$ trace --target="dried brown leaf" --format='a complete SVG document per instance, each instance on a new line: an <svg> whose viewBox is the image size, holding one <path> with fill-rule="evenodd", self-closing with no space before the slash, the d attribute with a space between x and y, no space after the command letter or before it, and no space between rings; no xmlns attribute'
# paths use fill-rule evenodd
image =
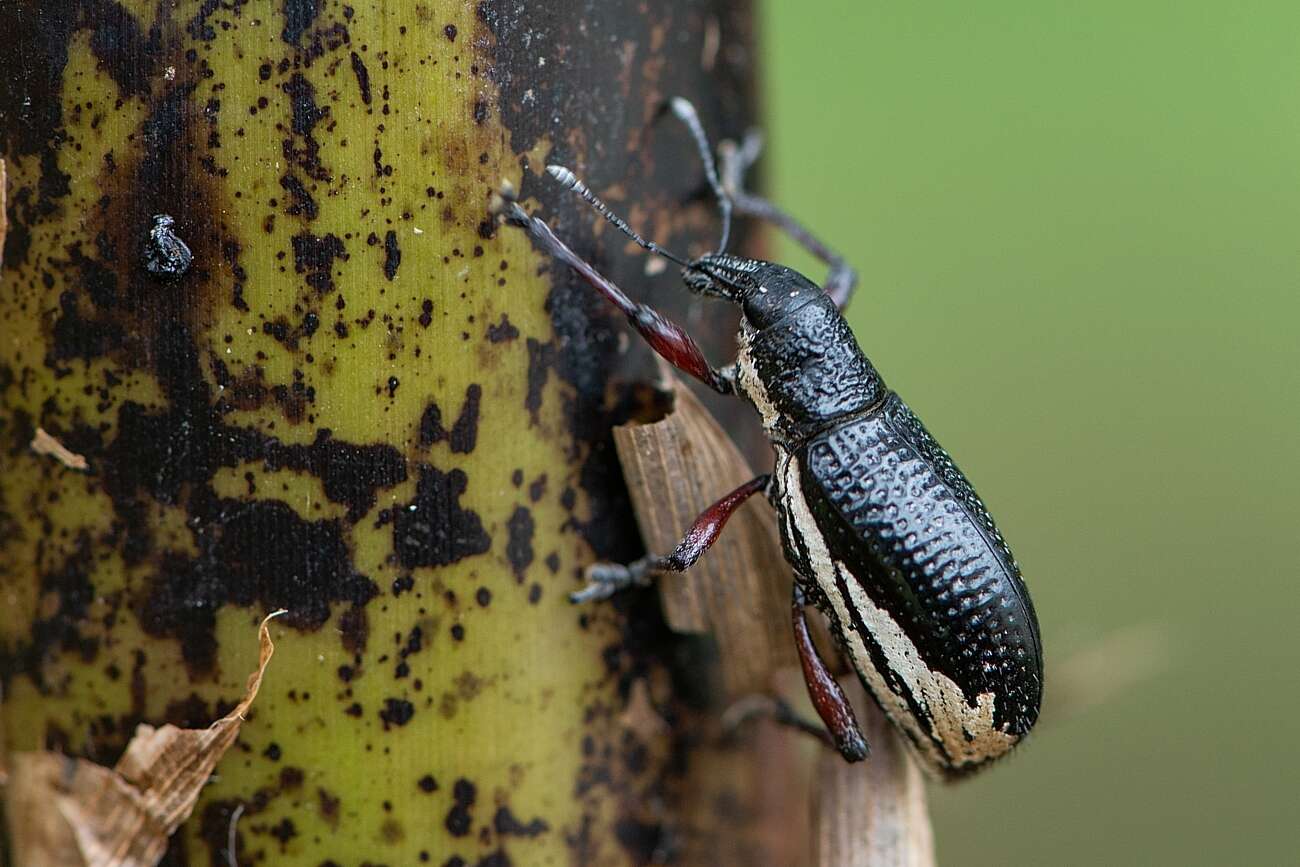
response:
<svg viewBox="0 0 1300 867"><path fill-rule="evenodd" d="M283 610L265 617L259 628L259 665L249 676L244 697L232 712L203 729L182 729L170 724L157 728L142 723L114 769L53 752L38 751L14 753L8 787L7 812L13 849L20 863L56 867L153 867L167 849L168 838L190 814L200 792L223 754L235 741L247 711L253 701L274 650L267 624Z"/></svg>
<svg viewBox="0 0 1300 867"><path fill-rule="evenodd" d="M768 691L773 670L796 663L789 626L789 604L792 576L781 549L774 511L762 497L754 497L734 514L717 542L688 573L662 575L657 581L669 626L678 632L711 632L717 641L724 683L729 696ZM719 498L757 475L725 432L687 387L676 385L674 410L660 422L619 427L613 433L640 529L647 549L658 554L671 551L697 516Z"/></svg>
<svg viewBox="0 0 1300 867"><path fill-rule="evenodd" d="M42 428L38 427L29 446L38 454L52 456L65 466L71 469L85 471L88 467L88 463L82 455L73 452Z"/></svg>

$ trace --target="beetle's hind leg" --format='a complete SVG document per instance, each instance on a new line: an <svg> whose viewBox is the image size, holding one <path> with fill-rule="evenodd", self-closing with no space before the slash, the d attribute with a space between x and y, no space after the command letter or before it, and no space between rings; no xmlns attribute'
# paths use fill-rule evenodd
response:
<svg viewBox="0 0 1300 867"><path fill-rule="evenodd" d="M629 564L597 563L588 568L586 576L589 583L585 588L570 595L570 599L574 604L607 598L620 590L631 586L648 584L653 573L666 571L681 572L693 565L717 539L729 518L750 497L766 489L770 480L770 474L763 474L744 484L724 496L698 516L672 553L665 556L645 556Z"/></svg>
<svg viewBox="0 0 1300 867"><path fill-rule="evenodd" d="M762 136L756 131L750 131L740 145L727 141L720 144L721 183L732 203L735 213L765 220L774 224L814 256L829 266L829 273L823 287L839 309L844 309L858 283L857 273L842 257L819 240L805 227L791 216L769 201L744 191L743 175L757 159L762 147Z"/></svg>
<svg viewBox="0 0 1300 867"><path fill-rule="evenodd" d="M830 734L836 748L848 762L864 760L868 753L868 745L859 727L850 703L819 653L812 639L807 622L806 601L803 590L796 579L792 599L792 614L794 637L810 699Z"/></svg>
<svg viewBox="0 0 1300 867"><path fill-rule="evenodd" d="M763 694L747 696L734 702L723 714L722 723L725 730L733 731L751 719L764 718L812 736L839 753L849 762L857 762L867 757L869 749L848 700L817 650L811 636L806 617L806 599L797 579L793 588L792 611L794 637L810 698L823 724L819 725L799 715L783 698Z"/></svg>
<svg viewBox="0 0 1300 867"><path fill-rule="evenodd" d="M752 720L767 719L779 725L813 737L827 747L839 752L840 748L827 728L819 722L802 716L782 697L760 693L742 697L731 704L722 714L721 723L724 731L730 734Z"/></svg>

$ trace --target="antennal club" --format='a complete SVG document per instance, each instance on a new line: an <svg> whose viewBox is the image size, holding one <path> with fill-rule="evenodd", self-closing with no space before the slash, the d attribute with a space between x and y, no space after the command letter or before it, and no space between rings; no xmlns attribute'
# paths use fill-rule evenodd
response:
<svg viewBox="0 0 1300 867"><path fill-rule="evenodd" d="M694 139L703 163L707 179L718 201L722 219L721 237L717 253L725 252L729 239L733 206L731 199L719 179L713 155L708 140L693 104L681 97L674 97L670 102L671 110L686 126Z"/></svg>
<svg viewBox="0 0 1300 867"><path fill-rule="evenodd" d="M614 213L568 168L558 165L548 165L546 171L561 184L576 193L581 197L609 222L644 249L659 255L684 267L690 267L690 262L666 250L659 245L640 236L621 218Z"/></svg>

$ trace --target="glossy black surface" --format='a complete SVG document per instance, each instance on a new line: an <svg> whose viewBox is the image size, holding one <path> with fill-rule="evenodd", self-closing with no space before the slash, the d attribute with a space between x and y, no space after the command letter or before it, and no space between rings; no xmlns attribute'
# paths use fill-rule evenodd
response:
<svg viewBox="0 0 1300 867"><path fill-rule="evenodd" d="M799 442L847 414L863 411L881 402L886 392L883 381L859 348L853 333L828 296L817 289L817 294L799 304L767 327L754 333L750 340L750 354L754 368L766 387L768 399L782 419L777 434L792 444ZM784 297L791 302L802 300L787 293Z"/></svg>
<svg viewBox="0 0 1300 867"><path fill-rule="evenodd" d="M1037 719L1042 690L1042 651L1036 618L1018 567L982 501L953 462L899 397L892 392L880 409L835 426L812 438L802 450L804 493L816 521L834 553L846 562L875 604L889 612L912 639L927 665L955 681L970 701L983 692L995 695L994 723L1014 735L1024 735ZM894 678L887 665L878 664L876 669ZM894 692L906 693L896 682Z"/></svg>
<svg viewBox="0 0 1300 867"><path fill-rule="evenodd" d="M747 359L763 388L746 391L768 420L771 437L800 462L802 497L833 559L843 563L874 604L906 632L926 667L956 683L968 707L975 707L981 694L993 696L993 726L1017 738L1028 732L1038 717L1042 694L1042 649L1036 617L1017 564L982 501L955 463L875 370L830 297L797 272L771 263L730 261L715 278L746 313L742 365ZM933 731L932 709L910 691L857 611L849 611L855 623L836 623L837 629L858 632L892 693L902 697L927 731ZM806 541L790 537L804 531L788 513L782 522L787 554L811 596L834 621L837 615L817 587ZM984 764L978 761L937 768L948 775L963 774ZM776 509L788 511L790 504L775 496Z"/></svg>

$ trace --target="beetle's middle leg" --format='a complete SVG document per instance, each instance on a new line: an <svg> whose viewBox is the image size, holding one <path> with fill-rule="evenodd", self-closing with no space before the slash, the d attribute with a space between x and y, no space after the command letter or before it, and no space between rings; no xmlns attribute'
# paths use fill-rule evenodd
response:
<svg viewBox="0 0 1300 867"><path fill-rule="evenodd" d="M580 603L609 597L619 590L637 584L647 584L652 573L665 571L680 572L690 568L717 539L729 518L750 497L766 489L770 480L770 474L763 474L744 484L722 497L697 517L673 552L665 556L648 555L628 564L597 563L588 568L587 575L589 583L585 588L570 595L570 601Z"/></svg>
<svg viewBox="0 0 1300 867"><path fill-rule="evenodd" d="M762 147L762 139L757 131L750 131L739 146L729 140L719 146L722 185L732 202L735 213L765 220L774 224L815 257L830 267L824 288L841 311L847 304L858 282L857 273L841 256L819 240L809 230L787 213L769 201L744 191L743 174L757 159Z"/></svg>
<svg viewBox="0 0 1300 867"><path fill-rule="evenodd" d="M734 378L730 371L712 367L697 344L682 328L647 305L632 301L621 289L575 253L557 237L543 221L526 213L510 196L509 191L503 191L498 202L494 206L503 219L524 229L545 252L574 269L585 281L610 301L623 313L656 353L677 368L695 377L721 394L734 393Z"/></svg>

